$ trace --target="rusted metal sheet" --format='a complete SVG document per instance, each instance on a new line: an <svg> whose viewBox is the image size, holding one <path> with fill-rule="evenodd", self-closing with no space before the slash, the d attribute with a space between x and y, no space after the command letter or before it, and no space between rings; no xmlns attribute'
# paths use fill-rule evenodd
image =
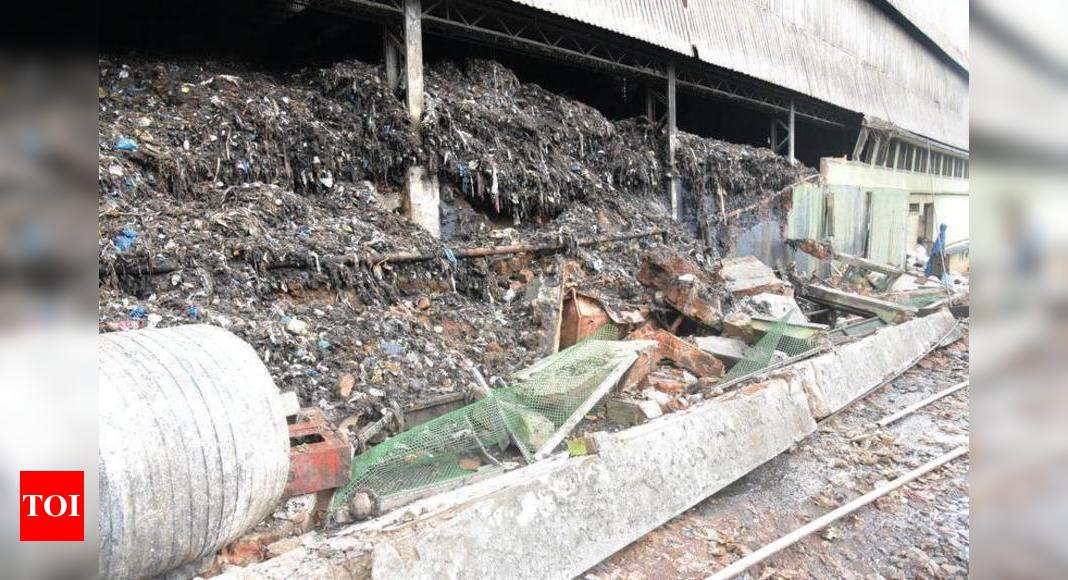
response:
<svg viewBox="0 0 1068 580"><path fill-rule="evenodd" d="M887 120L908 130L962 149L968 149L968 77L917 38L923 33L941 43L950 35L939 34L936 21L906 2L902 14L917 21L920 32L909 32L868 0L824 0L816 2L789 0L602 0L598 2L567 0L512 0L517 3L569 18L785 87L850 110Z"/></svg>
<svg viewBox="0 0 1068 580"><path fill-rule="evenodd" d="M315 408L306 408L299 412L294 423L289 425L290 451L290 469L287 483L283 493L283 497L306 494L339 487L347 484L350 478L350 471L352 451L350 444L328 425L321 409Z"/></svg>
<svg viewBox="0 0 1068 580"><path fill-rule="evenodd" d="M695 263L664 247L652 249L646 256L637 277L642 284L660 291L664 302L670 305L684 315L709 326L717 326L721 319L722 309L720 297L712 291L713 285L712 280Z"/></svg>
<svg viewBox="0 0 1068 580"><path fill-rule="evenodd" d="M667 359L673 361L676 365L689 371L699 377L721 377L725 372L724 364L714 356L664 330L659 330L646 326L636 330L628 336L628 340L654 340L659 344L657 353L660 359Z"/></svg>

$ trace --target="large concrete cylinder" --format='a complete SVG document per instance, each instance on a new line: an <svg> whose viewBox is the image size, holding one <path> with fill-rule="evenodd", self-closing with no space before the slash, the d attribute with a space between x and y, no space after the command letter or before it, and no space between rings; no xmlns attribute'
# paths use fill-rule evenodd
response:
<svg viewBox="0 0 1068 580"><path fill-rule="evenodd" d="M103 334L99 337L100 416L99 431L101 578L137 578L155 575L211 554L263 519L277 505L286 482L289 462L288 430L277 388L253 349L236 336L219 328L203 325L190 325L172 328Z"/></svg>

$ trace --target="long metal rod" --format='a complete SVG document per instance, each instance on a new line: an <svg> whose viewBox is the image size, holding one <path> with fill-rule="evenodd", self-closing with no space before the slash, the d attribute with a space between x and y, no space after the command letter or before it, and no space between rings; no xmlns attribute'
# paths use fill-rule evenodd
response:
<svg viewBox="0 0 1068 580"><path fill-rule="evenodd" d="M926 406L960 390L968 386L970 382L966 380L906 407L876 422L878 427L884 427L895 422L908 415Z"/></svg>
<svg viewBox="0 0 1068 580"><path fill-rule="evenodd" d="M710 576L705 580L726 580L732 578L819 530L869 504L895 490L967 454L969 449L965 446L961 446L883 485L878 487L757 550Z"/></svg>
<svg viewBox="0 0 1068 580"><path fill-rule="evenodd" d="M563 241L558 243L532 244L528 245L520 244L504 246L490 246L453 250L452 254L454 258L458 259L484 257L495 255L526 253L533 253L566 249L569 245ZM399 252L388 254L374 254L364 257L363 261L369 264L426 261L442 258L443 254L439 252L429 253L407 252ZM653 236L660 235L667 233L665 229L655 229L650 231L624 234L611 235L576 241L577 246L587 246Z"/></svg>

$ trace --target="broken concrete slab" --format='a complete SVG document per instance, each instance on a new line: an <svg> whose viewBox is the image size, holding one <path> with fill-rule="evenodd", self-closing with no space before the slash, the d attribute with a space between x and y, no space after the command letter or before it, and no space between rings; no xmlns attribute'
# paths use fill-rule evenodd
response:
<svg viewBox="0 0 1068 580"><path fill-rule="evenodd" d="M795 299L791 296L787 296L765 292L750 296L741 301L740 307L751 315L767 317L778 320L789 314L786 322L797 323L805 323L809 322L808 318L803 314Z"/></svg>
<svg viewBox="0 0 1068 580"><path fill-rule="evenodd" d="M538 328L536 350L546 356L553 354L560 349L562 308L563 302L563 286L558 279L547 277L534 281L533 286L534 298L531 302L533 325Z"/></svg>
<svg viewBox="0 0 1068 580"><path fill-rule="evenodd" d="M612 423L626 427L631 427L661 416L663 412L655 401L614 398L608 400L606 404L606 417Z"/></svg>
<svg viewBox="0 0 1068 580"><path fill-rule="evenodd" d="M838 352L803 361L765 379L718 398L617 433L594 433L598 455L570 457L563 453L485 481L422 500L374 520L322 535L309 534L301 545L269 561L244 568L231 568L220 579L315 577L427 578L495 576L504 568L515 578L573 577L770 459L815 430L815 419L825 417L873 389L935 345L952 338L955 322L946 311L914 320L841 347Z"/></svg>
<svg viewBox="0 0 1068 580"><path fill-rule="evenodd" d="M762 293L771 293L792 296L792 287L777 277L771 268L753 256L741 256L724 259L717 276L726 284L726 290L737 296L750 296Z"/></svg>
<svg viewBox="0 0 1068 580"><path fill-rule="evenodd" d="M694 263L668 248L658 247L647 253L637 277L642 284L660 291L664 302L684 315L703 324L716 327L720 322L722 309L720 296L713 291L714 283L711 277Z"/></svg>
<svg viewBox="0 0 1068 580"><path fill-rule="evenodd" d="M705 336L703 337L692 337L698 348L714 356L729 365L733 365L742 359L747 348L747 344L740 339L723 336Z"/></svg>
<svg viewBox="0 0 1068 580"><path fill-rule="evenodd" d="M809 399L809 404L817 420L821 419L841 409L887 378L908 368L914 361L952 336L957 328L957 322L947 309L927 317L915 319L903 324L881 328L874 335L840 346L834 351L791 365L786 372L798 375Z"/></svg>

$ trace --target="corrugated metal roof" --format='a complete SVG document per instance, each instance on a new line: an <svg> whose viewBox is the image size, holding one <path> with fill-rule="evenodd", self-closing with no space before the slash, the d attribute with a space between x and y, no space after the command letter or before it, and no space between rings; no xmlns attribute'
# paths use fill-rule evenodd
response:
<svg viewBox="0 0 1068 580"><path fill-rule="evenodd" d="M695 49L702 61L754 77L863 114L885 119L907 130L964 149L968 148L968 81L867 0L651 0L511 0L515 2L624 35L690 57ZM911 0L899 0L918 19ZM928 31L934 25L930 19L922 21Z"/></svg>

